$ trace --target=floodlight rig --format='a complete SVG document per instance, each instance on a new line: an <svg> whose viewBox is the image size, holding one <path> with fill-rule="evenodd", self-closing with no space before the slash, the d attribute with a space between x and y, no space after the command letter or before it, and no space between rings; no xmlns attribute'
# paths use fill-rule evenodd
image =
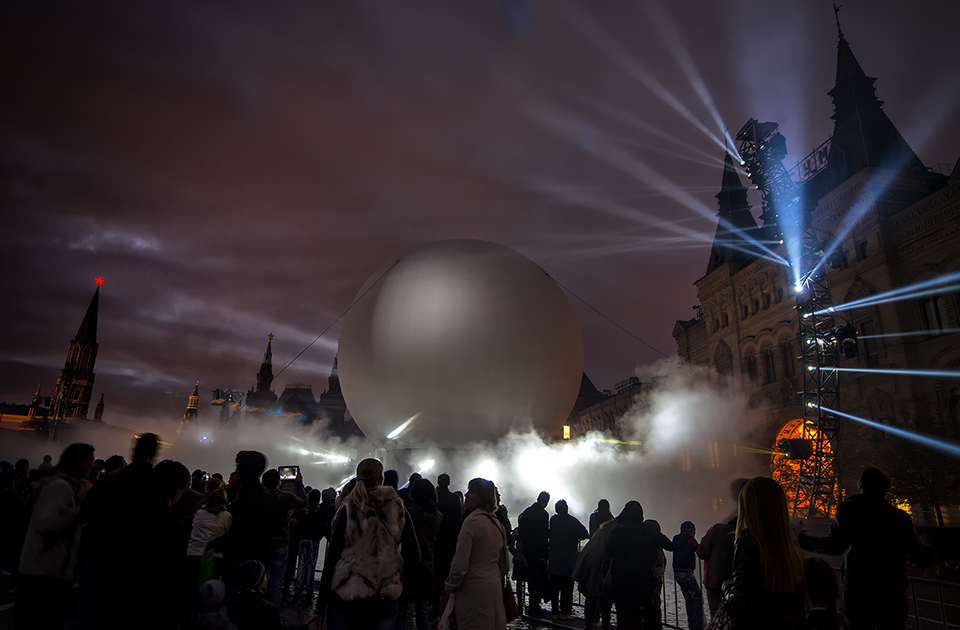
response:
<svg viewBox="0 0 960 630"><path fill-rule="evenodd" d="M799 188L781 162L787 154L785 137L779 133L777 123L761 122L751 118L736 135L742 166L762 196L762 219L769 236L785 244L795 280L800 349L803 377L802 403L804 412L802 438L812 442L812 457L801 459L793 510L793 517L830 517L839 498L834 451L830 444L836 445L839 438L839 418L828 409L839 409L839 354L831 297L824 267L821 263L823 252L812 225L809 207L805 204Z"/></svg>

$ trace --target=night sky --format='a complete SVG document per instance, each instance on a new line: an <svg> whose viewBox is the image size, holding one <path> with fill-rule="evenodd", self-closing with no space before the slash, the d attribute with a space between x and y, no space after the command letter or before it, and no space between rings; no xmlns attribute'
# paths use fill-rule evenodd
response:
<svg viewBox="0 0 960 630"><path fill-rule="evenodd" d="M38 383L48 395L95 287L94 277L102 277L94 404L105 393L107 422L173 431L196 380L202 392L201 418L213 423L217 411L206 405L211 388L250 389L272 332L275 373L331 325L328 331L274 382L278 395L287 383L308 382L319 396L332 366L341 316L360 287L381 265L416 246L439 239L474 238L497 242L529 256L564 286L655 350L625 333L571 296L583 332L586 372L602 390L676 350L671 334L676 319L690 319L712 240L722 168L721 124L735 134L749 117L779 122L789 145L788 168L830 136L837 33L831 3L693 0L656 3L636 0L452 0L412 2L342 0L312 3L6 2L0 10L0 221L2 274L0 401L28 403ZM952 0L919 0L911 3L846 0L840 15L843 31L894 122L925 164L954 163L960 154L959 3Z"/></svg>

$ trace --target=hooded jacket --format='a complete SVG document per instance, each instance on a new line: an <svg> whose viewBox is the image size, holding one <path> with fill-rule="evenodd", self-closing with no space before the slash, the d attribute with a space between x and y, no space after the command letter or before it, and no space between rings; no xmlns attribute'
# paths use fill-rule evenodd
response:
<svg viewBox="0 0 960 630"><path fill-rule="evenodd" d="M80 485L74 478L62 473L57 473L42 480L32 511L19 564L19 572L25 575L42 576L66 580L73 579L80 533L80 507L78 496Z"/></svg>

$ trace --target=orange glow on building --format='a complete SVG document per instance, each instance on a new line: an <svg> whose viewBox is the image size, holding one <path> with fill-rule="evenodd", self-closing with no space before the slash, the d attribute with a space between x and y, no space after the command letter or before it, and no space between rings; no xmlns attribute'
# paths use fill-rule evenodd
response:
<svg viewBox="0 0 960 630"><path fill-rule="evenodd" d="M800 461L788 459L784 454L779 452L778 443L784 439L804 439L816 441L818 434L815 424L808 421L804 432L803 419L795 419L787 422L782 428L775 438L772 449L774 453L771 459L771 465L772 477L779 482L786 494L791 515L799 513L805 514L810 505L796 506L797 485L800 468ZM835 516L836 505L843 498L839 489L835 487L835 495L836 499L830 510L830 517ZM825 472L830 473L831 461L824 457ZM827 441L824 449L832 454L832 445Z"/></svg>

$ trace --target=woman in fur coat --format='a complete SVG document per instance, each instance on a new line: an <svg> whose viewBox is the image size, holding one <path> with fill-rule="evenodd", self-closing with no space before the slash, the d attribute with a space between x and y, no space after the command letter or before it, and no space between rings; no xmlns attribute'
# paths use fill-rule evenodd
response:
<svg viewBox="0 0 960 630"><path fill-rule="evenodd" d="M447 591L454 596L454 612L459 630L506 630L506 615L503 603L502 584L508 570L508 550L506 532L494 514L498 505L495 486L491 481L477 478L470 481L464 503L469 513L463 523L457 542L456 550L445 585Z"/></svg>
<svg viewBox="0 0 960 630"><path fill-rule="evenodd" d="M402 591L402 577L405 566L408 571L420 562L420 554L415 531L401 499L393 488L383 485L384 470L381 461L372 458L361 461L357 469L357 482L335 517L332 534L326 554L314 617L307 624L311 630L319 630L326 613L328 630L392 630L397 616L397 601Z"/></svg>

